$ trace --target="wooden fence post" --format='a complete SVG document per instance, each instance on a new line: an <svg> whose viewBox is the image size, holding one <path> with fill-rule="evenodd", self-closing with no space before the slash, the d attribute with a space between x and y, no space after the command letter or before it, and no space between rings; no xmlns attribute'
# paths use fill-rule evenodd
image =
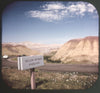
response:
<svg viewBox="0 0 100 93"><path fill-rule="evenodd" d="M35 79L35 69L33 67L31 70L30 68L31 80L31 88L32 90L36 88Z"/></svg>

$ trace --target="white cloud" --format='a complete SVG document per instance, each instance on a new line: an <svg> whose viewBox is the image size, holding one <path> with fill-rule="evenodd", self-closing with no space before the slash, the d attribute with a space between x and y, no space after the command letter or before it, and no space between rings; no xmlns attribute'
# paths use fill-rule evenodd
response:
<svg viewBox="0 0 100 93"><path fill-rule="evenodd" d="M87 11L93 13L95 11L95 7L91 4L89 4L88 3L87 8L88 6Z"/></svg>
<svg viewBox="0 0 100 93"><path fill-rule="evenodd" d="M84 12L86 12L86 8L85 4L81 3L80 4L74 5L70 5L68 8L69 12L70 12L77 15L84 15Z"/></svg>
<svg viewBox="0 0 100 93"><path fill-rule="evenodd" d="M84 16L86 12L90 13L94 13L95 9L96 10L94 6L92 4L83 2L80 2L76 4L73 4L69 6L68 7L67 9L69 10L69 14L72 13L74 14L72 15L77 15Z"/></svg>
<svg viewBox="0 0 100 93"><path fill-rule="evenodd" d="M44 10L55 10L64 9L66 7L61 3L56 2L58 3L51 2L53 3L43 5Z"/></svg>
<svg viewBox="0 0 100 93"><path fill-rule="evenodd" d="M27 13L32 17L38 18L46 21L52 22L53 21L57 21L63 19L65 17L72 17L70 16L76 17L78 15L79 16L83 16L87 13L91 13L92 14L97 12L93 12L96 10L94 6L92 4L84 2L72 3L71 3L67 5L64 4L60 2L50 2L52 3L43 4L45 5L41 6L41 10L32 10Z"/></svg>
<svg viewBox="0 0 100 93"><path fill-rule="evenodd" d="M39 18L43 20L50 21L51 22L53 20L60 20L61 19L61 15L57 14L57 12L55 11L29 11L30 16L33 17Z"/></svg>

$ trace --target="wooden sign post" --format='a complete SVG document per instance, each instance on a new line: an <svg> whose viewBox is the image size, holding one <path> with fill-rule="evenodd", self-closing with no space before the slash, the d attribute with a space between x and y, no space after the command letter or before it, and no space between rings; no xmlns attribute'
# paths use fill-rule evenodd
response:
<svg viewBox="0 0 100 93"><path fill-rule="evenodd" d="M31 88L32 90L36 88L35 79L35 68L38 67L45 65L44 64L43 60L43 56L39 55L35 55L37 56L28 56L18 57L18 70L23 70L30 69L30 71L31 77L30 75L31 79L30 78L31 81Z"/></svg>
<svg viewBox="0 0 100 93"><path fill-rule="evenodd" d="M31 81L31 88L32 90L36 88L35 77L35 71L34 70L36 69L32 68L34 69L30 69Z"/></svg>

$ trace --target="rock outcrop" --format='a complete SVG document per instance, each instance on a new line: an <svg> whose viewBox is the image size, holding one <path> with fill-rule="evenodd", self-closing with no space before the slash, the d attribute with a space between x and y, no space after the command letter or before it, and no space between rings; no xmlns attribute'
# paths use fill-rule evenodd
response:
<svg viewBox="0 0 100 93"><path fill-rule="evenodd" d="M16 45L6 44L2 44L2 55L36 55L40 53L35 50L32 50L26 47L27 46L20 45Z"/></svg>
<svg viewBox="0 0 100 93"><path fill-rule="evenodd" d="M84 64L88 63L92 64L90 63L96 63L96 64L98 63L99 53L99 44L98 37L96 36L90 36L83 38L79 39L75 39L71 40L66 43L59 49L55 55L51 57L51 60L56 61L60 60L62 63L84 63Z"/></svg>
<svg viewBox="0 0 100 93"><path fill-rule="evenodd" d="M5 43L2 45L6 44L4 45L10 45L14 46L19 45L25 46L30 49L33 50L40 52L42 54L47 54L53 51L57 51L61 46L63 44L44 44L36 43L28 42L24 42L16 43L12 42L10 43Z"/></svg>

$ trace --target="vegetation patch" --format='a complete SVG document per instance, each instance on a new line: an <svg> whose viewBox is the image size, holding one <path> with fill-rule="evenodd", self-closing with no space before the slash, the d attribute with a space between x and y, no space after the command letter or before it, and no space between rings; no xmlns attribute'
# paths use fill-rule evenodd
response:
<svg viewBox="0 0 100 93"><path fill-rule="evenodd" d="M45 63L61 63L61 61L59 60L54 60L56 61L51 60L51 56L44 56L44 59Z"/></svg>
<svg viewBox="0 0 100 93"><path fill-rule="evenodd" d="M37 69L35 69L35 75L36 85L36 89L83 89L90 88L96 81L98 77L98 74L94 73L87 73L71 72L51 72L41 71ZM17 89L29 89L31 88L30 81L30 70L20 71L15 68L2 68L2 73L4 82L9 86L12 88Z"/></svg>
<svg viewBox="0 0 100 93"><path fill-rule="evenodd" d="M12 61L17 61L17 57L13 57L15 58L11 58Z"/></svg>

